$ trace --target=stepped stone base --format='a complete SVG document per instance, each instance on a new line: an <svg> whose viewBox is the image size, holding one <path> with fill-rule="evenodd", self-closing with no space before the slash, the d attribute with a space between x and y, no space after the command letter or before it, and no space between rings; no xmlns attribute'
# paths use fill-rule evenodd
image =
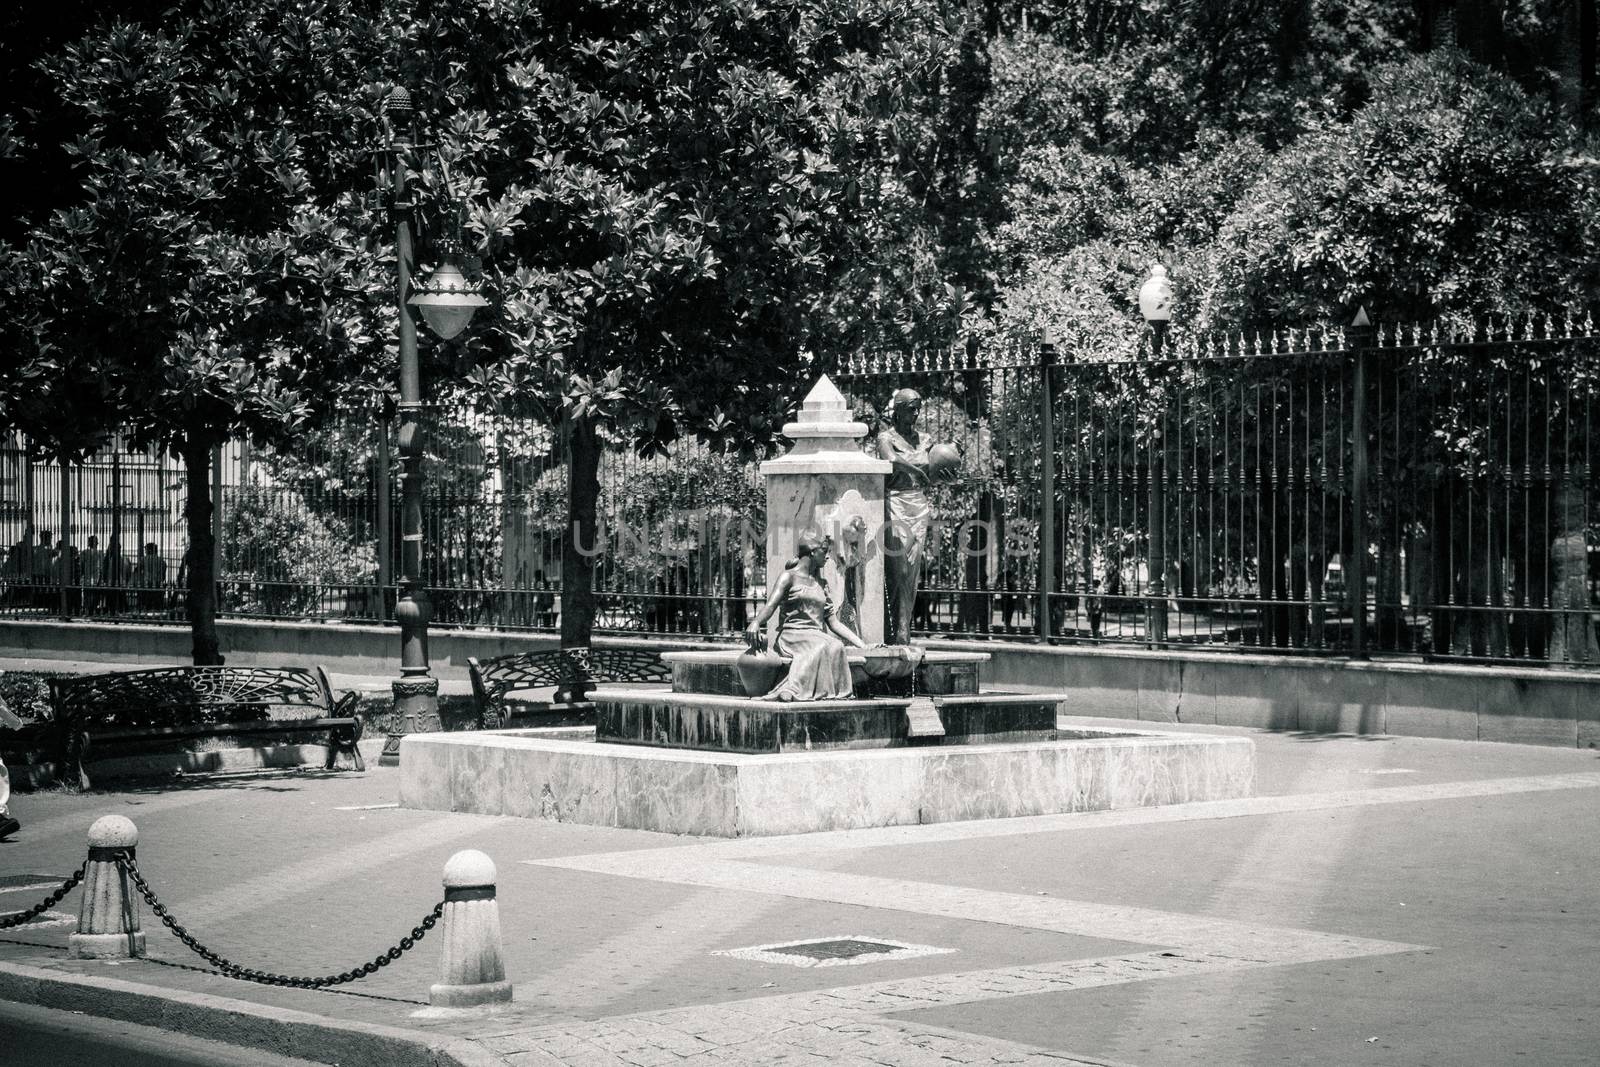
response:
<svg viewBox="0 0 1600 1067"><path fill-rule="evenodd" d="M682 693L701 693L742 697L747 695L739 679L735 665L741 653L737 650L704 651L666 651L660 657L672 670L672 691ZM916 671L915 693L923 695L978 694L980 666L990 658L987 653L963 651L926 650ZM874 688L861 669L867 654L860 649L848 649L847 654L859 697L869 696Z"/></svg>
<svg viewBox="0 0 1600 1067"><path fill-rule="evenodd" d="M410 735L402 741L400 802L409 808L491 814L687 834L738 837L1135 807L1249 796L1253 787L1254 747L1249 738L1084 730L1066 731L1067 739L1016 744L911 746L754 754L645 747L587 740L572 730Z"/></svg>
<svg viewBox="0 0 1600 1067"><path fill-rule="evenodd" d="M758 753L893 747L928 744L969 744L1053 740L1056 736L1056 713L1061 694L1001 695L968 695L781 703L742 697L636 688L600 688L590 695L596 707L597 741L715 751Z"/></svg>

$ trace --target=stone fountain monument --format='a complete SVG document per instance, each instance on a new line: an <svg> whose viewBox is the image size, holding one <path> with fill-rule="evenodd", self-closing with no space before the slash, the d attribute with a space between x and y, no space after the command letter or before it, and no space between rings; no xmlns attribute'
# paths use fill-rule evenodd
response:
<svg viewBox="0 0 1600 1067"><path fill-rule="evenodd" d="M736 667L739 650L661 653L673 671L670 691L655 687L597 688L595 730L553 728L408 735L401 744L401 805L715 836L765 835L1141 806L1248 796L1253 786L1254 748L1250 739L1057 725L1061 706L1092 716L1094 708L1072 708L1069 693L993 693L980 686L985 653L922 650L914 674L887 684L873 667L876 649L848 653L856 688L853 699L777 703L747 694ZM845 399L825 376L805 398L797 421L783 427L794 448L761 467L767 482L767 576L773 582L807 528L831 535L835 554L827 574L833 602L869 646L884 639L883 531L888 463L861 451L866 426L851 419Z"/></svg>
<svg viewBox="0 0 1600 1067"><path fill-rule="evenodd" d="M883 643L885 595L881 531L885 514L885 483L892 464L863 452L862 441L869 427L852 419L846 399L825 375L804 399L797 421L783 426L783 435L796 443L786 455L761 464L767 499L766 573L769 584L781 572L786 560L794 556L797 536L808 529L828 535L834 544L834 565L827 573L832 602L852 617L846 621L869 645Z"/></svg>

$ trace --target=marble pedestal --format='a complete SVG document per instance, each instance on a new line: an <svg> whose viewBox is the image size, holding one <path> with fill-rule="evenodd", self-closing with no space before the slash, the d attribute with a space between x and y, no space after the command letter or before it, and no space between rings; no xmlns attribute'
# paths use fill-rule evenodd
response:
<svg viewBox="0 0 1600 1067"><path fill-rule="evenodd" d="M570 730L413 734L402 740L400 801L403 807L537 818L590 825L726 837L766 835L1137 807L1249 796L1253 787L1254 747L1249 738L1082 729L1065 739L1044 742L748 754L620 745L581 739Z"/></svg>
<svg viewBox="0 0 1600 1067"><path fill-rule="evenodd" d="M863 451L861 443L869 428L852 418L848 401L824 374L804 399L796 422L786 424L781 432L795 443L787 454L760 464L766 484L766 581L774 584L795 551L799 535L809 530L832 538L832 564L821 575L841 616L869 644L885 640L885 592L881 537L885 516L885 484L893 465ZM846 570L853 574L854 598L847 596Z"/></svg>

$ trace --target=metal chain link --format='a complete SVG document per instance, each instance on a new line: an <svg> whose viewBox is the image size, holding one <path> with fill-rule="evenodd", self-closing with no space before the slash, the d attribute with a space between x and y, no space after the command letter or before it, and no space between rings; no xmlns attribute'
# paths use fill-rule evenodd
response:
<svg viewBox="0 0 1600 1067"><path fill-rule="evenodd" d="M87 859L61 886L37 905L25 911L7 915L0 919L0 929L10 929L27 923L57 904L83 880L87 867Z"/></svg>
<svg viewBox="0 0 1600 1067"><path fill-rule="evenodd" d="M212 964L225 976L268 985L314 989L347 983L368 976L395 961L422 940L428 930L433 928L443 913L444 901L440 901L407 936L402 937L397 945L380 954L370 962L348 971L320 977L286 976L242 967L205 947L179 923L170 914L141 875L132 857L125 852L118 852L116 862L132 881L153 912L170 931L191 950Z"/></svg>

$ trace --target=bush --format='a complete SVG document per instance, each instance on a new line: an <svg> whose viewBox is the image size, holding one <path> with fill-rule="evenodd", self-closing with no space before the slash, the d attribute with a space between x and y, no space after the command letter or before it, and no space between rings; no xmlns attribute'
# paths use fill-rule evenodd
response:
<svg viewBox="0 0 1600 1067"><path fill-rule="evenodd" d="M1221 227L1203 270L1189 284L1204 295L1198 318L1204 323L1347 321L1354 306L1365 303L1375 320L1427 319L1439 315L1519 312L1548 303L1563 304L1596 285L1596 224L1600 202L1592 172L1561 164L1572 138L1546 105L1527 95L1516 83L1451 51L1439 51L1382 68L1373 77L1373 98L1349 122L1326 122L1274 158Z"/></svg>
<svg viewBox="0 0 1600 1067"><path fill-rule="evenodd" d="M242 491L228 510L223 529L223 609L230 611L276 615L303 615L313 613L330 586L368 585L375 581L376 563L371 545L357 544L347 525L337 519L312 513L298 493L280 488Z"/></svg>
<svg viewBox="0 0 1600 1067"><path fill-rule="evenodd" d="M13 672L0 673L0 697L13 713L27 723L50 721L52 716L47 679L52 675L30 672Z"/></svg>

